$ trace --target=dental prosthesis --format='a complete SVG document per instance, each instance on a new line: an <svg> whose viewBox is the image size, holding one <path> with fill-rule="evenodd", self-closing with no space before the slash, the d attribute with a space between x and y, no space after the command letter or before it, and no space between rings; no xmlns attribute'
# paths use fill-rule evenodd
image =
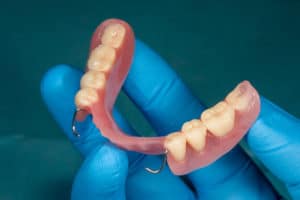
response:
<svg viewBox="0 0 300 200"><path fill-rule="evenodd" d="M203 167L213 162L229 151L240 141L257 117L260 110L260 99L257 92L247 80L241 83L221 101L212 107L204 111L198 119L194 119L183 124L182 129L163 137L136 137L127 135L120 130L114 121L112 115L112 110L118 94L129 70L132 61L135 41L133 31L127 23L121 20L115 19L109 19L100 24L92 36L89 58L87 64L87 69L80 82L81 88L77 93L75 99L77 110L74 115L74 120L82 121L90 113L93 117L93 121L99 129L104 137L108 138L115 145L125 150L134 151L146 154L156 155L165 154L169 166L173 173L177 175L181 175L186 174L198 168ZM73 132L77 133L75 128L72 124Z"/></svg>

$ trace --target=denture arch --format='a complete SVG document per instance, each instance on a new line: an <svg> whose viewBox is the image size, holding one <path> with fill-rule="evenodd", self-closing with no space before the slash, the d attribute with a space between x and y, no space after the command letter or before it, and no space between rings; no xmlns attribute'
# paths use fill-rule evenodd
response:
<svg viewBox="0 0 300 200"><path fill-rule="evenodd" d="M244 81L237 86L225 99L214 106L204 111L199 119L194 119L183 124L182 129L167 136L157 137L140 137L130 136L122 132L120 128L115 123L112 116L112 109L115 103L117 96L128 73L133 58L135 38L131 27L124 21L117 19L108 19L100 24L95 31L92 37L90 49L90 53L85 74L81 79L81 89L76 93L75 100L76 107L80 110L75 117L80 121L90 113L93 117L93 121L104 137L108 138L112 143L123 149L153 155L165 154L167 152L167 161L170 168L175 175L182 175L188 173L198 168L203 167L213 162L229 151L240 141L257 117L260 110L260 103L259 96L257 92L248 81Z"/></svg>

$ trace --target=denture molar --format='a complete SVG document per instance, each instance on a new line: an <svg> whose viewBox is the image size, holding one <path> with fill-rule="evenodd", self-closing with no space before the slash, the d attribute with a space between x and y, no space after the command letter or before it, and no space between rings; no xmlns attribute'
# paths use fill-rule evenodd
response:
<svg viewBox="0 0 300 200"><path fill-rule="evenodd" d="M114 48L118 48L122 45L125 35L126 30L125 29L121 24L112 24L108 26L105 29L101 39L101 42L106 45L110 46Z"/></svg>
<svg viewBox="0 0 300 200"><path fill-rule="evenodd" d="M93 88L98 90L99 89L103 89L105 86L106 79L105 78L105 74L103 72L93 71L95 70L91 70L89 71L83 75L80 82L81 88Z"/></svg>
<svg viewBox="0 0 300 200"><path fill-rule="evenodd" d="M78 91L75 97L75 103L78 109L79 108L84 108L89 106L97 102L98 100L98 95L96 90L92 88L82 88L82 89Z"/></svg>
<svg viewBox="0 0 300 200"><path fill-rule="evenodd" d="M109 71L112 67L116 58L116 53L115 49L109 46L101 44L91 52L89 59L87 64L89 69L92 70L100 71L105 72Z"/></svg>
<svg viewBox="0 0 300 200"><path fill-rule="evenodd" d="M167 150L172 156L176 161L180 161L184 160L186 152L186 139L184 135L180 132L174 132L176 133L172 133L167 136L165 141L164 146Z"/></svg>
<svg viewBox="0 0 300 200"><path fill-rule="evenodd" d="M206 141L207 129L204 125L200 120L195 119L193 120L192 120L183 124L182 129L183 135L185 135L187 142L193 149L197 151L201 151L205 146Z"/></svg>
<svg viewBox="0 0 300 200"><path fill-rule="evenodd" d="M211 133L216 136L220 137L224 136L232 130L234 126L235 113L234 109L225 102L223 101L220 102L214 106L204 111L201 116L201 119L204 124Z"/></svg>
<svg viewBox="0 0 300 200"><path fill-rule="evenodd" d="M226 98L226 102L235 109L241 111L246 110L249 108L249 104L251 100L251 98L249 98L249 94L247 92L247 85L251 84L247 81L245 81L236 86L236 87L233 91L228 94Z"/></svg>

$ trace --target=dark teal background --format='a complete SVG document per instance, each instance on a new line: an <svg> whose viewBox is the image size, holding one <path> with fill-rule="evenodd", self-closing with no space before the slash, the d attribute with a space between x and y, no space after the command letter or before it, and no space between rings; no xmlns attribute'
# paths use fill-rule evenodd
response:
<svg viewBox="0 0 300 200"><path fill-rule="evenodd" d="M83 69L86 61L90 37L95 27L106 18L115 17L121 18L129 22L135 30L136 35L160 53L180 75L197 96L210 105L221 99L235 84L244 79L250 80L262 94L295 115L300 117L299 94L300 50L300 2L292 0L286 1L256 0L247 2L241 1L198 1L194 0L174 1L76 1L67 0L37 1L36 0L1 2L0 9L1 81L1 97L0 156L1 160L0 171L0 199L68 199L72 180L80 162L79 154L75 151L51 118L41 100L39 89L39 84L44 73L53 65L64 63ZM123 95L118 103L124 113L142 133L151 133L151 128L142 120L140 115Z"/></svg>

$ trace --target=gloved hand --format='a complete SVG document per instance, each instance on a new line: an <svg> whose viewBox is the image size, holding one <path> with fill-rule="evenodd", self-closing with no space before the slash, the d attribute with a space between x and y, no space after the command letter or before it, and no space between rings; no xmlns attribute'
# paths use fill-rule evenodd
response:
<svg viewBox="0 0 300 200"><path fill-rule="evenodd" d="M167 167L161 173L154 175L145 171L144 167L157 168L161 163L161 159L157 156L147 156L118 149L102 136L88 117L80 128L81 137L77 138L73 135L70 127L73 113L75 108L74 101L74 96L79 88L79 82L82 72L65 65L59 65L46 72L41 84L41 93L48 108L57 122L71 141L83 155L85 159L75 179L72 190L72 199L84 199L89 200L110 199L163 200L206 199L210 200L217 199L245 199L249 200L260 199L266 200L271 199L278 199L277 195L265 178L239 146L238 146L211 165L193 172L183 177L174 176ZM154 52L141 42L137 40L133 64L123 88L126 93L146 117L159 135L164 135L172 131L179 129L182 123L193 118L198 118L204 107L190 92L170 67ZM298 120L264 98L261 98L262 104L260 116L246 135L246 140L252 151L270 171L285 183L291 195L296 199L300 199L300 124ZM113 113L116 121L125 132L135 135L137 134L115 108Z"/></svg>

